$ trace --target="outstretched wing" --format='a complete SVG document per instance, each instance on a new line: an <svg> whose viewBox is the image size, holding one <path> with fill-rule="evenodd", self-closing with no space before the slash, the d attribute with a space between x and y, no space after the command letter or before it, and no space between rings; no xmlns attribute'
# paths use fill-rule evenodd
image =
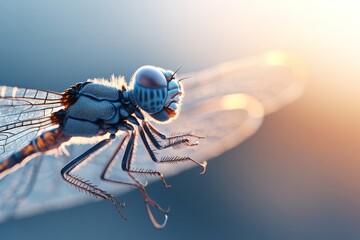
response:
<svg viewBox="0 0 360 240"><path fill-rule="evenodd" d="M253 134L260 126L264 116L276 110L298 98L301 94L305 85L305 73L303 68L290 53L279 51L271 51L264 54L222 63L199 72L184 74L184 77L191 77L183 81L185 95L182 106L182 110L178 119L174 120L171 124L160 126L163 131L168 132L183 130L207 136L197 149L184 149L185 153L200 161L206 160L218 155L235 146Z"/></svg>
<svg viewBox="0 0 360 240"><path fill-rule="evenodd" d="M180 117L169 124L156 126L159 130L169 135L173 132L184 131L191 131L197 134L206 136L199 146L177 150L173 150L169 153L181 156L185 154L201 162L220 154L230 148L235 146L255 132L259 127L265 114L270 113L289 103L299 97L304 87L304 80L303 69L288 53L274 51L262 55L225 63L194 73L184 74L185 77L192 77L183 81L185 94ZM62 181L59 172L61 168L70 158L61 157L56 162L52 155L41 155L22 168L3 179L0 183L0 218L5 219L11 216L20 216L29 215L48 210L52 210L79 204L91 200L91 198L80 193ZM93 184L102 185L98 177L120 139L116 139L111 145L100 153L85 166L79 167L79 176L90 177ZM165 177L177 173L193 165L189 164L170 165L153 163L139 141L136 157L136 166L157 169L163 172ZM91 146L87 145L71 145L67 148L74 158ZM106 191L122 193L130 189L124 186L106 185ZM26 181L30 181L33 187L31 192L23 191L13 191L12 189L26 188ZM115 164L113 171L118 177L122 178L120 164ZM20 180L23 175L27 176L27 180Z"/></svg>
<svg viewBox="0 0 360 240"><path fill-rule="evenodd" d="M62 108L61 103L62 94L48 91L44 91L24 88L1 86L0 89L0 161L8 157L11 153L27 144L41 129L51 126L50 117L52 113Z"/></svg>

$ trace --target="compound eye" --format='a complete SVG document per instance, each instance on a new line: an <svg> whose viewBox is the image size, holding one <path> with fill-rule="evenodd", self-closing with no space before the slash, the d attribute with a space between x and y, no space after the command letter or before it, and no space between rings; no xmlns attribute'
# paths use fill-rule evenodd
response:
<svg viewBox="0 0 360 240"><path fill-rule="evenodd" d="M148 88L158 88L165 87L167 86L167 82L165 77L163 73L157 68L153 66L143 66L138 69L135 73L135 83L140 86Z"/></svg>
<svg viewBox="0 0 360 240"><path fill-rule="evenodd" d="M133 78L134 82L134 91L137 102L140 107L145 111L149 113L155 113L160 111L163 109L165 101L167 97L167 82L165 77L163 73L159 68L152 66L143 66L136 71Z"/></svg>

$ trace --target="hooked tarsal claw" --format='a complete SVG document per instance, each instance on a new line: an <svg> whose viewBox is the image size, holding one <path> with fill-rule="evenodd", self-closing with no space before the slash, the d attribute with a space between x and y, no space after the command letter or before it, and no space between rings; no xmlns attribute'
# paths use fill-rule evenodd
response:
<svg viewBox="0 0 360 240"><path fill-rule="evenodd" d="M147 212L151 221L154 226L155 227L159 229L163 229L166 225L168 220L168 217L166 213L164 213L165 218L163 223L161 224L158 223L153 215L149 205L148 203L145 203Z"/></svg>
<svg viewBox="0 0 360 240"><path fill-rule="evenodd" d="M144 187L148 186L148 180L146 180L145 183L142 184L143 188Z"/></svg>
<svg viewBox="0 0 360 240"><path fill-rule="evenodd" d="M197 165L203 168L203 171L199 174L204 174L206 172L207 168L207 161L205 161L202 163L199 162L190 158L188 159Z"/></svg>
<svg viewBox="0 0 360 240"><path fill-rule="evenodd" d="M207 161L205 161L201 164L199 165L203 167L203 171L199 174L204 174L206 172L207 168Z"/></svg>
<svg viewBox="0 0 360 240"><path fill-rule="evenodd" d="M109 199L113 204L114 205L117 212L119 213L123 220L127 220L128 219L124 216L119 208L119 207L124 208L125 206L125 201L124 203L120 203L117 199L118 198L112 197L114 198Z"/></svg>
<svg viewBox="0 0 360 240"><path fill-rule="evenodd" d="M189 141L188 146L195 146L199 145L199 143L197 140L195 143L190 142Z"/></svg>

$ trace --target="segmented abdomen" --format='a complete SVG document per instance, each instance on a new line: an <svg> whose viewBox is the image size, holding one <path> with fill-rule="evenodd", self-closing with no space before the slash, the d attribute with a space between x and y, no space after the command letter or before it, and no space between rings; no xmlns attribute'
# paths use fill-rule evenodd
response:
<svg viewBox="0 0 360 240"><path fill-rule="evenodd" d="M0 178L17 169L20 164L25 164L27 159L30 159L30 156L36 153L41 152L45 152L59 147L63 143L68 141L71 137L62 132L62 130L58 128L54 128L45 132L38 136L26 146L10 155L8 159L0 163Z"/></svg>

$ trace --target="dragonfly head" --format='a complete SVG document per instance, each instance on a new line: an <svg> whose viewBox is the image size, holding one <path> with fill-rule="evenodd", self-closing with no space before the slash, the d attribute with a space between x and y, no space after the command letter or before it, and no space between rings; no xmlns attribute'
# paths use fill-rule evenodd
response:
<svg viewBox="0 0 360 240"><path fill-rule="evenodd" d="M166 122L173 119L179 115L183 92L181 83L176 78L175 72L152 66L142 66L133 74L131 86L132 85L136 103L142 110L149 114L149 116L158 121L162 122Z"/></svg>

